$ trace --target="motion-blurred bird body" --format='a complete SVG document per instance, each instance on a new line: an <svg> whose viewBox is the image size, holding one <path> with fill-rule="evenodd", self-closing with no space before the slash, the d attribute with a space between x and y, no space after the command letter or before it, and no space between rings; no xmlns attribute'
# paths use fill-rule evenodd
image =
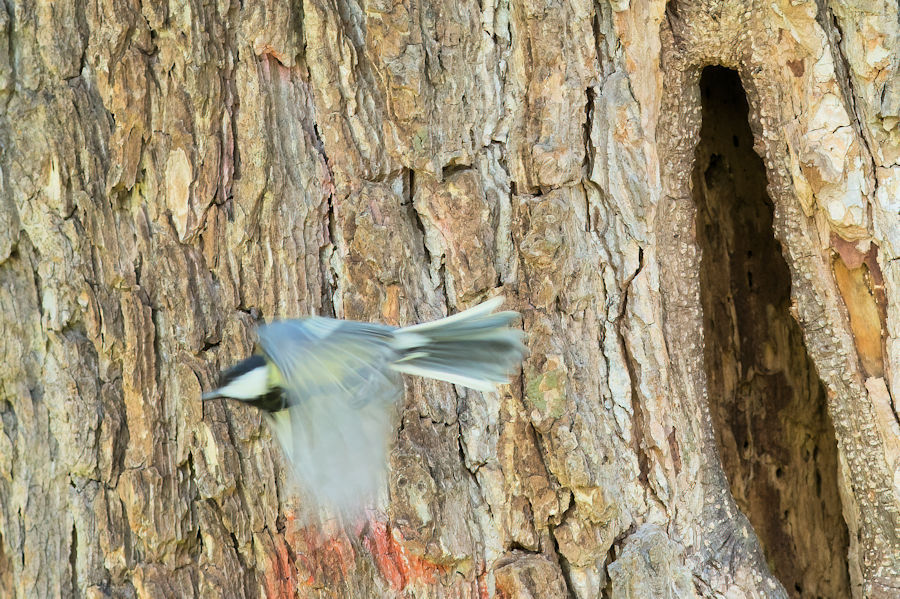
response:
<svg viewBox="0 0 900 599"><path fill-rule="evenodd" d="M218 388L203 395L203 399L229 398L245 402L264 411L267 420L299 482L315 501L346 514L359 510L376 493L384 478L395 403L403 392L401 373L423 376L485 391L492 391L517 369L525 352L521 331L508 326L519 314L510 311L493 313L503 300L497 297L470 309L437 321L403 328L320 317L275 322L258 328L259 352L223 373Z"/></svg>

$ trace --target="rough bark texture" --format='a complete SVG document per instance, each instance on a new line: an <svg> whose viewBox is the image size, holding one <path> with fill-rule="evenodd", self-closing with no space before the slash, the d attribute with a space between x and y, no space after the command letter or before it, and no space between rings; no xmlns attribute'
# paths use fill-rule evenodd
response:
<svg viewBox="0 0 900 599"><path fill-rule="evenodd" d="M896 2L527 0L363 2L344 0L182 2L6 0L0 11L0 596L172 597L737 597L896 597L900 588L900 29ZM387 508L348 526L317 518L283 481L282 457L257 413L240 405L199 401L219 370L251 352L255 320L318 314L402 324L437 318L500 292L521 312L530 352L520 377L496 396L410 379L393 450Z"/></svg>

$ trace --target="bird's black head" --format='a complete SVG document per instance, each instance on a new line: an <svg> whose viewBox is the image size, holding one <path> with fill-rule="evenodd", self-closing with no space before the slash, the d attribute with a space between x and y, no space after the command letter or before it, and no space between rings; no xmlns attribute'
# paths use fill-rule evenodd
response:
<svg viewBox="0 0 900 599"><path fill-rule="evenodd" d="M266 367L266 359L261 355L255 354L226 370L219 375L218 388L224 388L237 379L253 370Z"/></svg>
<svg viewBox="0 0 900 599"><path fill-rule="evenodd" d="M209 399L219 397L234 399L268 412L275 412L283 409L287 406L282 388L276 386L272 386L269 377L269 365L263 355L254 354L222 373L219 378L218 388L213 392L204 396Z"/></svg>

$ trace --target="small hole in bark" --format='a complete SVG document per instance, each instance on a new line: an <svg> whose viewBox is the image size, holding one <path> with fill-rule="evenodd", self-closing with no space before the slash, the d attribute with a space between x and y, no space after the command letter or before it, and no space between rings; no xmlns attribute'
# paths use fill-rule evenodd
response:
<svg viewBox="0 0 900 599"><path fill-rule="evenodd" d="M826 393L804 346L799 326L790 314L790 273L773 230L773 204L767 194L765 164L754 152L746 97L737 73L721 67L705 68L700 81L703 117L693 176L693 191L698 210L696 231L702 251L701 296L704 312L705 360L709 383L710 407L723 466L737 504L755 529L772 571L792 597L850 597L847 557L849 541L838 492L836 439L826 407Z"/></svg>

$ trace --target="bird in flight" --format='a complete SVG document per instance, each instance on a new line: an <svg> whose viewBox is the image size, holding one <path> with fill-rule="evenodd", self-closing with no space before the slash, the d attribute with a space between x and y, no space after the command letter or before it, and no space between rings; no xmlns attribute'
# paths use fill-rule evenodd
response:
<svg viewBox="0 0 900 599"><path fill-rule="evenodd" d="M385 478L395 402L403 395L402 373L431 378L487 392L508 381L511 373L517 370L525 353L522 331L509 326L520 315L511 311L495 312L504 299L498 296L467 310L436 321L402 328L379 324L314 317L273 322L258 328L258 352L221 374L218 388L203 394L202 399L231 398L261 409L283 451L297 481L317 504L349 516L360 511L377 492Z"/></svg>

